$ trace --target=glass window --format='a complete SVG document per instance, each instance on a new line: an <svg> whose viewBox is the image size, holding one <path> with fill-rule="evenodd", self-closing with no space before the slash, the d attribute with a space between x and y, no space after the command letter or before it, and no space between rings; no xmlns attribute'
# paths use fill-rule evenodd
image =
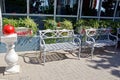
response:
<svg viewBox="0 0 120 80"><path fill-rule="evenodd" d="M109 17L113 17L113 16L115 9L116 1L114 0L102 0L101 12L101 16Z"/></svg>
<svg viewBox="0 0 120 80"><path fill-rule="evenodd" d="M64 20L64 19L69 20L74 23L76 22L76 17L56 17L56 21L59 22L65 21Z"/></svg>
<svg viewBox="0 0 120 80"><path fill-rule="evenodd" d="M82 16L97 16L97 15L99 8L99 1L101 0L83 0L82 9Z"/></svg>
<svg viewBox="0 0 120 80"><path fill-rule="evenodd" d="M3 0L5 4L5 12L8 13L26 13L27 11L27 5L26 0Z"/></svg>
<svg viewBox="0 0 120 80"><path fill-rule="evenodd" d="M13 16L9 15L11 16L5 15L1 17L5 18L14 19L18 19L23 18L21 19L26 18L28 17L26 16Z"/></svg>
<svg viewBox="0 0 120 80"><path fill-rule="evenodd" d="M53 20L55 19L51 16L47 17L49 16L40 16L42 17L37 16L33 16L31 17L38 25L38 29L42 30L43 28L44 30L44 21L42 20L52 19Z"/></svg>
<svg viewBox="0 0 120 80"><path fill-rule="evenodd" d="M77 15L78 1L79 0L57 0L57 6L56 13L59 15Z"/></svg>
<svg viewBox="0 0 120 80"><path fill-rule="evenodd" d="M120 17L120 0L118 3L116 14L116 17Z"/></svg>
<svg viewBox="0 0 120 80"><path fill-rule="evenodd" d="M54 0L30 0L30 13L34 13L39 14L37 13L49 14L53 14L54 12Z"/></svg>

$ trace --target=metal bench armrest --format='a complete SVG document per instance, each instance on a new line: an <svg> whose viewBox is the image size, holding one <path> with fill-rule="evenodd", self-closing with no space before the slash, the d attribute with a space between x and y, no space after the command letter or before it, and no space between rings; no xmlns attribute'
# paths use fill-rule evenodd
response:
<svg viewBox="0 0 120 80"><path fill-rule="evenodd" d="M77 38L78 45L81 46L81 39L75 35L74 37L73 35L74 41L75 44L76 42L75 41Z"/></svg>
<svg viewBox="0 0 120 80"><path fill-rule="evenodd" d="M110 33L109 36L114 37L114 41L113 39L114 42L118 42L118 37Z"/></svg>

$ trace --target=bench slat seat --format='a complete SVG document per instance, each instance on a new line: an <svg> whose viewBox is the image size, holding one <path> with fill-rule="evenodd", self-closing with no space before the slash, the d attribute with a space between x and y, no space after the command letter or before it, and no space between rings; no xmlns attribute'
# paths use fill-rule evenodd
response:
<svg viewBox="0 0 120 80"><path fill-rule="evenodd" d="M75 44L71 42L72 43L68 42L64 42L66 43L60 43L50 44L46 44L45 48L47 49L44 51L50 51L63 50L73 50L71 49L75 50L73 49L78 49L78 45Z"/></svg>

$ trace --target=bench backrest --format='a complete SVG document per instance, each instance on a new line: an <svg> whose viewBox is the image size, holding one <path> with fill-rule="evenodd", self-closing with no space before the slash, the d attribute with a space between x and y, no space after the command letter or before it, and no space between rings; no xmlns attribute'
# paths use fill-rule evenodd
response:
<svg viewBox="0 0 120 80"><path fill-rule="evenodd" d="M72 30L65 30L67 29L59 30L53 30L47 29L49 30L41 30L39 31L40 35L43 39L54 38L59 38L72 37L74 36L74 31Z"/></svg>
<svg viewBox="0 0 120 80"><path fill-rule="evenodd" d="M94 29L92 28L90 29L86 29L86 35L93 37L96 39L102 39L100 40L109 39L109 34L110 36L111 29L107 28Z"/></svg>
<svg viewBox="0 0 120 80"><path fill-rule="evenodd" d="M117 28L117 34L120 34L120 28Z"/></svg>
<svg viewBox="0 0 120 80"><path fill-rule="evenodd" d="M117 33L118 41L120 41L120 28L117 28Z"/></svg>
<svg viewBox="0 0 120 80"><path fill-rule="evenodd" d="M49 30L41 30L39 31L40 37L40 44L44 43L45 45L45 43L48 44L54 43L65 42L73 42L74 41L73 37L74 35L74 31L72 30L65 30L67 29L59 30L53 30L47 29Z"/></svg>

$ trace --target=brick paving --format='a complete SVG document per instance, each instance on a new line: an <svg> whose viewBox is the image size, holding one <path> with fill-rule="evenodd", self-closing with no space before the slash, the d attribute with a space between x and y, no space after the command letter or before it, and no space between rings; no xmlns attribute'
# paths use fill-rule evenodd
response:
<svg viewBox="0 0 120 80"><path fill-rule="evenodd" d="M92 60L91 60L89 55L88 54L83 52L80 60L78 60L75 54L71 55L73 54L64 53L63 55L63 51L61 54L54 53L47 55L47 61L45 65L46 66L41 65L35 57L35 53L31 54L27 54L25 55L29 57L26 57L22 55L23 54L19 55L19 63L21 67L20 71L22 71L19 74L3 75L6 64L4 60L4 54L0 54L0 80L120 80L120 48L117 50L117 54L115 54L110 51L111 52L105 51L107 52L100 50L96 50L95 54Z"/></svg>

